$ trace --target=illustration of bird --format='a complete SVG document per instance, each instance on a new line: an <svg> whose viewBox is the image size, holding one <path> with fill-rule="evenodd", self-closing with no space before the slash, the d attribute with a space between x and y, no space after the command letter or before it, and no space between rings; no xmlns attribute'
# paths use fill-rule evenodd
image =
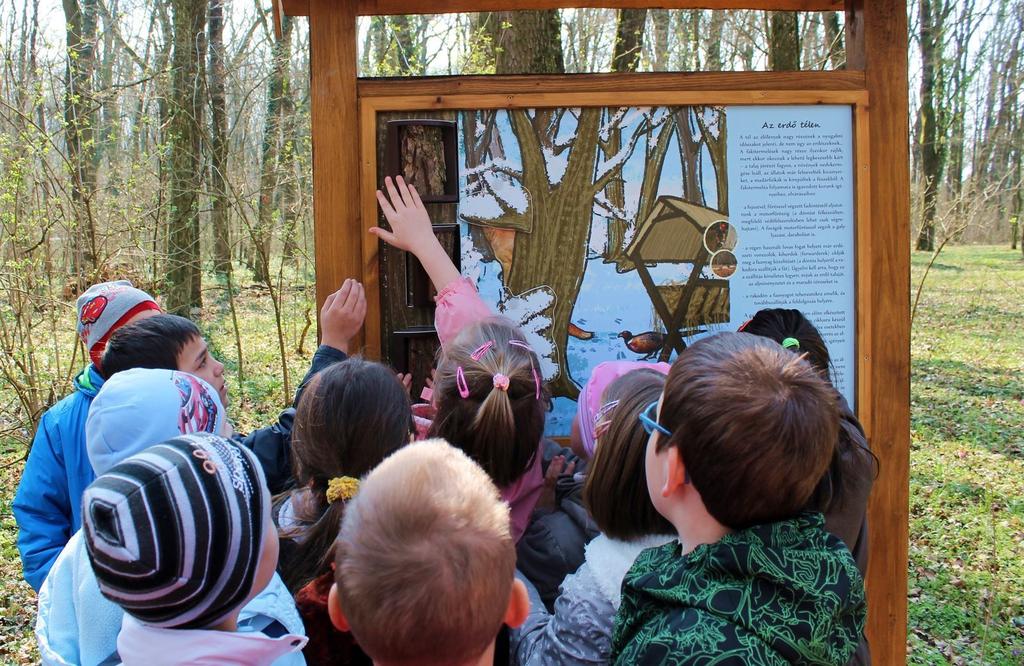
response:
<svg viewBox="0 0 1024 666"><path fill-rule="evenodd" d="M630 351L639 354L644 354L644 360L652 358L663 348L665 341L665 334L658 332L650 331L634 335L629 330L625 330L619 333L618 337L623 339L626 346Z"/></svg>

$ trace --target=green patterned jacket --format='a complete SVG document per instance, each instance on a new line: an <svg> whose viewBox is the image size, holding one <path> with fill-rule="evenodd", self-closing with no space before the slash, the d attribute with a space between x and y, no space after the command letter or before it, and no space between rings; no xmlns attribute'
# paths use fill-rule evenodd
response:
<svg viewBox="0 0 1024 666"><path fill-rule="evenodd" d="M739 664L748 665L817 664L844 665L853 654L863 630L866 614L863 580L849 551L840 540L824 531L822 515L809 512L791 520L754 527L727 535L717 543L700 546L686 556L681 556L678 541L642 552L624 579L622 601L616 620L613 647L615 663L625 665Z"/></svg>

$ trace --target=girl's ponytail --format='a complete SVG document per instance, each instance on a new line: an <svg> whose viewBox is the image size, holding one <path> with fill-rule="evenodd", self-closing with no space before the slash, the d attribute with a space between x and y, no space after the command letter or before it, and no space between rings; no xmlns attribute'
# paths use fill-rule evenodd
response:
<svg viewBox="0 0 1024 666"><path fill-rule="evenodd" d="M499 487L509 485L523 475L533 462L543 434L546 398L539 370L539 360L516 326L503 319L489 319L468 328L449 345L439 366L434 391L437 412L429 436L442 438L459 447L484 468Z"/></svg>
<svg viewBox="0 0 1024 666"><path fill-rule="evenodd" d="M307 583L330 570L334 544L348 499L354 496L359 480L386 457L409 441L413 426L409 396L390 368L357 358L350 358L325 369L315 376L305 390L297 408L291 442L293 473L296 488L279 501L277 515L282 545L279 569L286 584L293 594ZM283 513L284 499L291 505L286 521Z"/></svg>

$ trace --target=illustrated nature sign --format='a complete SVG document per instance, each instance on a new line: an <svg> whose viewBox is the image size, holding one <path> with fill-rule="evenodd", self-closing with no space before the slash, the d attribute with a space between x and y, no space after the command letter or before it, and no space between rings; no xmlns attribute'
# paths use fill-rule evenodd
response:
<svg viewBox="0 0 1024 666"><path fill-rule="evenodd" d="M496 311L521 325L542 360L545 379L555 401L548 422L549 435L567 435L580 386L600 362L615 359L670 361L693 340L719 330L734 330L761 307L795 307L804 310L821 329L832 350L836 383L852 402L854 318L852 119L849 105L821 106L708 106L473 110L457 113L458 198L455 208L461 269ZM430 161L432 173L440 173L442 167Z"/></svg>

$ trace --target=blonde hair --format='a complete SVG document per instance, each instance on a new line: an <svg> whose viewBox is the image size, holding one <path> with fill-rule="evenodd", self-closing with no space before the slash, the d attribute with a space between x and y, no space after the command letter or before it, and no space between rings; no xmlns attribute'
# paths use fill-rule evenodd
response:
<svg viewBox="0 0 1024 666"><path fill-rule="evenodd" d="M437 412L430 430L430 436L443 438L464 451L484 469L498 486L506 486L521 477L533 461L543 435L547 395L543 387L539 360L526 341L522 331L508 320L492 317L467 328L447 346L438 367L434 390ZM507 386L500 386L502 378L507 378Z"/></svg>
<svg viewBox="0 0 1024 666"><path fill-rule="evenodd" d="M439 439L409 445L384 460L362 483L358 494L347 506L336 545L336 579L341 606L362 649L374 660L391 664L461 663L480 657L493 642L506 614L513 584L516 553L510 530L508 509L485 472L463 453Z"/></svg>

